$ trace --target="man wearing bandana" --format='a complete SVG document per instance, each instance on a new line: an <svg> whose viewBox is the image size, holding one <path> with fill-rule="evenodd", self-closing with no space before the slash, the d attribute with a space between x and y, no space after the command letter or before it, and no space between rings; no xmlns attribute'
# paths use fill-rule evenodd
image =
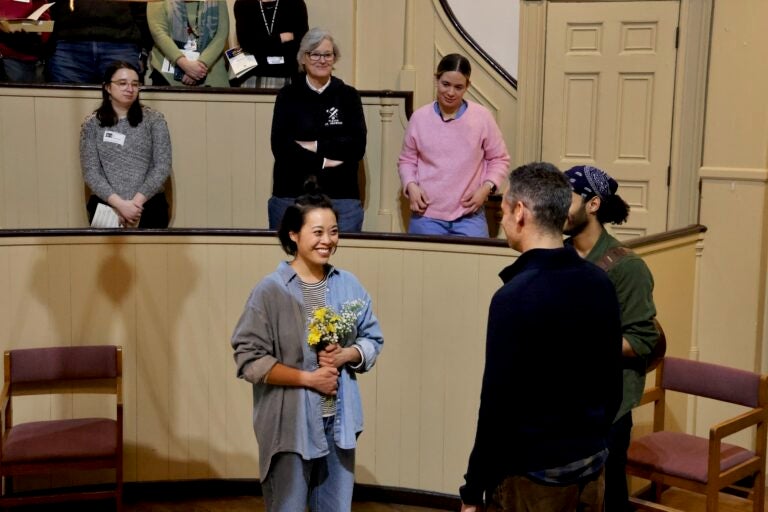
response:
<svg viewBox="0 0 768 512"><path fill-rule="evenodd" d="M566 243L572 245L580 256L607 269L608 276L615 286L621 309L624 366L623 375L624 390L622 403L611 430L609 441L609 456L605 466L605 510L612 512L623 512L628 510L628 490L625 472L626 456L632 425L631 409L639 403L645 384L645 372L647 360L660 336L653 321L656 313L652 295L653 287L653 278L645 262L637 255L626 249L621 249L621 243L607 232L604 223L621 224L626 221L629 213L629 206L616 192L619 184L604 171L590 166L576 166L565 172L573 191L572 201L564 231L570 237ZM612 264L605 264L613 258Z"/></svg>

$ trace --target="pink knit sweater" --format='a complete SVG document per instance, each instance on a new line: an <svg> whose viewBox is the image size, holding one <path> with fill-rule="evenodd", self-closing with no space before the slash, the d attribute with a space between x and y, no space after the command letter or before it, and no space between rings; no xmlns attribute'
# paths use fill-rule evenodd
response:
<svg viewBox="0 0 768 512"><path fill-rule="evenodd" d="M431 202L423 215L440 220L451 221L469 213L469 209L460 205L462 197L470 195L488 179L499 188L503 187L509 168L509 156L501 133L491 114L484 106L468 101L468 108L460 118L445 123L434 110L433 102L413 112L408 125L398 163L398 168L404 192L409 183L416 182L425 192Z"/></svg>

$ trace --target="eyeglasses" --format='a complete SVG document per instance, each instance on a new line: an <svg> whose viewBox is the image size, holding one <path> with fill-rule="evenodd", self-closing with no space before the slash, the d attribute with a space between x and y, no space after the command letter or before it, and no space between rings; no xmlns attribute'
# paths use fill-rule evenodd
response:
<svg viewBox="0 0 768 512"><path fill-rule="evenodd" d="M112 81L109 83L115 84L118 88L123 89L127 89L130 87L134 89L141 89L141 84L137 81L118 80L116 81Z"/></svg>
<svg viewBox="0 0 768 512"><path fill-rule="evenodd" d="M335 53L325 53L305 52L309 57L310 61L315 62L319 62L321 59L325 61L331 61L335 59Z"/></svg>

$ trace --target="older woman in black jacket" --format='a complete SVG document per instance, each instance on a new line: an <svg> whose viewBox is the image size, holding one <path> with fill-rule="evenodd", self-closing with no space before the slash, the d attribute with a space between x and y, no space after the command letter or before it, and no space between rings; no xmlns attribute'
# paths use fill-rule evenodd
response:
<svg viewBox="0 0 768 512"><path fill-rule="evenodd" d="M324 29L313 28L302 38L297 57L302 74L292 83L281 90L276 101L273 118L271 142L275 160L273 174L273 192L268 205L269 227L276 230L286 208L294 203L295 198L303 194L305 182L309 179L316 180L322 191L330 197L338 214L339 230L348 232L361 231L364 216L358 181L358 166L365 153L367 131L360 96L355 89L332 75L333 66L340 56L338 48L331 34Z"/></svg>

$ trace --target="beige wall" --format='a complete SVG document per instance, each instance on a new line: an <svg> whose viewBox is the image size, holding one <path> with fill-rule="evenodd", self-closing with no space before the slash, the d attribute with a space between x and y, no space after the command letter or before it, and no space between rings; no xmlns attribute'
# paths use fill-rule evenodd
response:
<svg viewBox="0 0 768 512"><path fill-rule="evenodd" d="M766 181L768 174L768 64L764 51L768 46L768 34L764 29L764 22L768 17L768 4L762 0L747 0L736 2L717 0L714 7L709 71L704 148L700 172L701 184L701 222L709 227L703 261L699 314L698 355L702 360L719 362L751 370L768 371L765 324L766 232ZM697 431L702 433L717 413L703 403L698 410Z"/></svg>
<svg viewBox="0 0 768 512"><path fill-rule="evenodd" d="M124 346L125 468L127 481L258 477L257 449L251 425L251 393L249 384L236 379L229 338L251 288L284 258L272 236L256 233L252 236L81 236L0 238L0 349L57 345L114 343ZM497 273L515 259L507 247L346 239L333 262L357 275L371 295L385 336L385 348L374 370L360 378L366 422L357 455L357 482L456 494L474 438L484 355L485 326L490 298L500 284ZM685 353L690 338L696 245L700 238L697 233L641 249L657 278L656 294L674 353ZM69 417L74 410L98 412L106 406L87 397L78 396L52 401L45 398L20 404L14 417L18 421L41 417Z"/></svg>

